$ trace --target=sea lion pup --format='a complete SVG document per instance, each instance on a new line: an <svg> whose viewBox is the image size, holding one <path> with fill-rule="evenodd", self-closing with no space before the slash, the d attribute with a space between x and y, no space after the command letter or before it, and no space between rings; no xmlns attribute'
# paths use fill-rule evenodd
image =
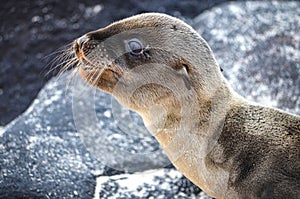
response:
<svg viewBox="0 0 300 199"><path fill-rule="evenodd" d="M104 28L86 34L74 41L74 52L79 62L78 67L80 75L86 82L112 95L124 106L140 114L145 124L161 145L174 165L188 178L209 195L216 198L234 199L279 198L300 198L300 117L275 109L248 102L231 89L221 71L208 44L191 27L180 20L164 14L149 13L134 16L114 23Z"/></svg>

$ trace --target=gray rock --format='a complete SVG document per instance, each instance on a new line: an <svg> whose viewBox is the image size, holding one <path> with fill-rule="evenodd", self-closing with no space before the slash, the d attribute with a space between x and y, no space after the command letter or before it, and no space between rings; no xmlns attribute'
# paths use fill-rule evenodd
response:
<svg viewBox="0 0 300 199"><path fill-rule="evenodd" d="M299 35L300 29L300 2L293 1L289 2L275 1L249 1L247 2L234 2L215 8L200 15L194 19L194 26L197 30L206 40L213 50L217 60L224 70L224 73L230 83L237 92L251 101L255 101L265 105L280 108L292 113L300 114L300 39Z"/></svg>
<svg viewBox="0 0 300 199"><path fill-rule="evenodd" d="M65 82L53 79L40 93L38 97L26 112L8 125L0 135L0 198L93 198L95 183L95 177L92 172L94 170L105 171L104 166L92 157L81 142L77 134L72 120L71 107L71 95L64 95Z"/></svg>
<svg viewBox="0 0 300 199"><path fill-rule="evenodd" d="M158 169L129 175L127 174L116 175L111 177L103 176L97 178L97 186L96 190L99 195L96 195L96 199L104 198L111 199L116 198L125 199L130 198L134 199L141 198L164 199L168 198L177 199L194 199L192 198L209 199L203 192L184 177L179 171L172 169Z"/></svg>

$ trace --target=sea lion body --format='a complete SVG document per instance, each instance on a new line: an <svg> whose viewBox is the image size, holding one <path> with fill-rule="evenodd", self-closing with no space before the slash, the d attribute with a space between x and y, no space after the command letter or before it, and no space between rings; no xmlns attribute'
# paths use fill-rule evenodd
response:
<svg viewBox="0 0 300 199"><path fill-rule="evenodd" d="M249 102L234 92L224 78L209 46L191 27L178 19L163 14L149 13L131 17L112 24L107 27L88 33L74 42L74 51L79 61L79 68L81 77L90 84L113 95L120 103L141 115L147 127L165 150L173 164L189 179L212 197L229 199L288 198L295 199L300 197L300 117L276 109L263 106Z"/></svg>

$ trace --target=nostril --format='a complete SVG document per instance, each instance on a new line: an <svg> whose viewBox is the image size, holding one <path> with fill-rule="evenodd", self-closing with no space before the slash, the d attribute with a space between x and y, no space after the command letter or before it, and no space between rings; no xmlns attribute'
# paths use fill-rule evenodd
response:
<svg viewBox="0 0 300 199"><path fill-rule="evenodd" d="M85 35L83 35L83 36L77 39L76 41L76 45L78 49L81 49L84 43L88 41L89 39L89 37Z"/></svg>

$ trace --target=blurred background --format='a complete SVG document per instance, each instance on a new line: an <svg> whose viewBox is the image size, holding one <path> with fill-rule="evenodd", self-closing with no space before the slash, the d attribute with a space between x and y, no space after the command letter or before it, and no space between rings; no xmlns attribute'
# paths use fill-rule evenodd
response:
<svg viewBox="0 0 300 199"><path fill-rule="evenodd" d="M89 31L103 27L114 21L136 14L144 12L164 12L179 17L188 21L195 17L205 10L224 2L227 0L185 0L187 1L176 0L142 1L136 0L62 0L10 0L1 2L0 15L1 22L0 23L0 126L4 126L24 111L28 107L44 84L53 76L57 74L57 70L47 74L50 69L49 63L53 60L55 56L50 54L57 51L61 47L71 42L81 35Z"/></svg>

